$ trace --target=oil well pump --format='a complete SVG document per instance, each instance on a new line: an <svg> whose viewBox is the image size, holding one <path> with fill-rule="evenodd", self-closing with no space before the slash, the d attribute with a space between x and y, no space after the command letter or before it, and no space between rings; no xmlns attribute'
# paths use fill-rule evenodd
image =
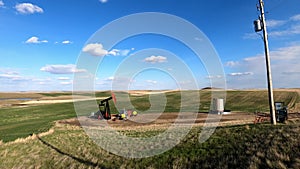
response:
<svg viewBox="0 0 300 169"><path fill-rule="evenodd" d="M125 108L118 113L112 115L111 112L109 102L111 100L113 100L116 105L116 98L114 93L111 93L113 94L109 97L105 99L100 101L99 105L99 109L95 114L93 111L89 117L91 118L95 118L100 120L103 119L108 120L112 119L114 121L117 119L122 120L126 120L130 117L137 116L137 111L133 110L126 110Z"/></svg>
<svg viewBox="0 0 300 169"><path fill-rule="evenodd" d="M111 112L109 102L111 100L113 100L116 105L116 98L114 93L111 93L113 94L109 97L105 99L100 101L99 106L99 112L98 110L95 114L93 111L89 117L93 118L109 120L111 119Z"/></svg>
<svg viewBox="0 0 300 169"><path fill-rule="evenodd" d="M111 119L111 114L110 110L109 101L110 99L111 101L112 97L112 96L105 99L100 101L99 108L99 110L96 115L98 116L98 119L102 119L102 118L107 120Z"/></svg>

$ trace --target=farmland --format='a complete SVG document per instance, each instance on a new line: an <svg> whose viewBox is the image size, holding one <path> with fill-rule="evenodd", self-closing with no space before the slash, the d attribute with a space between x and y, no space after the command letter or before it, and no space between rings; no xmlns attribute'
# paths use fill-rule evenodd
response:
<svg viewBox="0 0 300 169"><path fill-rule="evenodd" d="M227 91L225 108L231 110L234 114L222 117L220 125L210 139L201 145L198 141L198 137L202 129L202 124L206 117L204 113L197 115L199 120L186 137L174 148L160 155L141 159L129 159L120 157L103 150L90 140L81 127L76 125L76 115L72 101L72 94L67 92L55 93L37 93L28 95L24 94L0 94L0 98L33 98L33 100L14 100L7 102L2 100L2 108L0 108L0 153L0 168L63 168L67 166L71 168L87 168L91 167L104 168L219 168L300 168L300 144L298 137L300 130L300 123L298 115L284 124L273 126L268 123L253 125L254 116L253 112L258 111L264 112L268 110L267 92L262 90L256 91ZM176 113L180 108L180 92L176 91L166 92L167 102L165 112L155 122L141 127L133 124L129 121L108 121L118 131L127 135L141 137L158 134L165 126L166 121L172 124L172 119L177 117ZM290 112L299 112L299 89L281 89L274 92L276 101L284 101L289 107ZM130 96L133 105L139 110L146 110L150 107L149 96L151 92L142 94L138 92ZM210 90L201 90L199 112L205 112L209 110L211 97ZM98 92L95 97L100 98L109 96L110 92ZM78 96L79 101L85 101L88 97ZM53 100L63 100L65 101L52 103ZM116 112L116 108L112 105L112 112ZM156 129L150 126L155 123ZM141 114L140 118L148 115ZM146 131L142 129L148 127Z"/></svg>
<svg viewBox="0 0 300 169"><path fill-rule="evenodd" d="M163 154L157 156L141 159L129 159L120 157L107 152L95 145L86 135L81 128L67 125L58 125L54 127L52 132L47 135L38 137L32 136L23 140L21 139L14 142L0 145L0 168L64 168L67 166L70 168L87 168L91 167L100 168L189 168L287 168L300 168L299 150L300 146L298 138L300 130L300 121L295 121L285 125L272 126L267 124L259 125L247 125L224 127L219 127L208 141L202 144L198 144L198 135L202 129L197 127L193 129L185 139L173 149ZM148 133L133 133L130 134L142 136Z"/></svg>

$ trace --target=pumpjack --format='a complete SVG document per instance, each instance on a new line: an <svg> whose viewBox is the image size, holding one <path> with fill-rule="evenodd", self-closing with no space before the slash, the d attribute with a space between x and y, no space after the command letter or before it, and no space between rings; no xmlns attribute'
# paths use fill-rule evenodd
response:
<svg viewBox="0 0 300 169"><path fill-rule="evenodd" d="M99 119L103 119L107 120L111 119L111 115L109 103L110 100L114 98L113 97L109 97L105 99L100 101L99 107L99 111L94 115Z"/></svg>
<svg viewBox="0 0 300 169"><path fill-rule="evenodd" d="M94 112L88 117L93 118L109 120L112 119L114 122L116 119L123 120L128 120L126 119L133 116L137 116L137 111L129 110L125 110L125 108L117 114L113 115L114 117L112 118L109 102L109 101L113 99L113 100L116 105L116 98L114 94L114 93L111 94L113 95L105 99L100 101L99 106L99 111L95 113Z"/></svg>

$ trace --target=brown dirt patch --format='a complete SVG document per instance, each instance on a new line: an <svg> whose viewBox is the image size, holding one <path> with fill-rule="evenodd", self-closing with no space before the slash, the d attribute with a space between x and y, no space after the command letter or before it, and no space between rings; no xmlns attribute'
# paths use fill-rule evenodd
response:
<svg viewBox="0 0 300 169"><path fill-rule="evenodd" d="M194 117L195 113L187 113L182 116L178 117L178 113L163 113L156 119L155 118L158 114L140 114L127 120L107 120L109 121L88 118L83 116L82 117L59 121L59 123L79 126L90 127L104 127L109 126L118 129L128 129L143 128L147 128L155 126L157 128L164 128L169 126L173 124L177 120L177 124L187 125L202 126L206 122L208 115L207 113L196 113L197 117L194 122L193 115ZM253 123L255 116L253 113L234 113L227 115L222 115L219 125L225 125L244 124ZM220 115L210 115L211 122L220 117ZM146 123L140 122L144 119L155 119L155 120Z"/></svg>
<svg viewBox="0 0 300 169"><path fill-rule="evenodd" d="M56 97L48 96L42 96L38 94L34 94L33 96L29 96L31 95L27 93L25 94L15 94L11 93L13 94L8 94L4 97L3 95L2 101L0 98L0 108L5 107L25 107L37 105L51 104L60 103L67 103L81 101L85 101L99 99L101 100L107 97L100 97L94 98L87 96L81 96L77 95L71 96L73 95L63 96L54 96ZM29 98L33 100L23 100L19 98Z"/></svg>
<svg viewBox="0 0 300 169"><path fill-rule="evenodd" d="M192 117L196 114L191 113L187 113L179 118L178 117L178 113L163 113L156 119L152 121L147 123L142 123L138 121L141 119L152 119L157 116L157 114L151 115L153 114L140 114L127 120L107 120L109 121L103 120L93 119L86 117L82 116L82 117L59 121L59 123L64 124L79 126L88 127L97 127L104 128L108 126L114 128L118 130L125 130L148 129L164 129L172 125L177 119L178 124L187 125L199 126L203 126L207 120L208 114L206 113L196 113L197 117L194 122ZM237 125L246 124L254 124L255 114L253 113L231 113L233 114L222 115L220 121L218 125L221 126ZM289 121L300 119L300 113L289 113ZM213 123L215 119L219 118L221 115L210 115L211 122L209 123Z"/></svg>

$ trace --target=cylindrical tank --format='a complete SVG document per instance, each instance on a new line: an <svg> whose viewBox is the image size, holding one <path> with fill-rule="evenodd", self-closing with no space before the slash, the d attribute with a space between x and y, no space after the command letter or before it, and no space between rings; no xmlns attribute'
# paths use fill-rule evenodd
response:
<svg viewBox="0 0 300 169"><path fill-rule="evenodd" d="M262 20L258 19L254 21L254 24L255 32L260 32L262 30L262 26L261 21Z"/></svg>
<svg viewBox="0 0 300 169"><path fill-rule="evenodd" d="M224 99L214 98L213 101L213 110L212 111L216 113L221 114L224 112Z"/></svg>

